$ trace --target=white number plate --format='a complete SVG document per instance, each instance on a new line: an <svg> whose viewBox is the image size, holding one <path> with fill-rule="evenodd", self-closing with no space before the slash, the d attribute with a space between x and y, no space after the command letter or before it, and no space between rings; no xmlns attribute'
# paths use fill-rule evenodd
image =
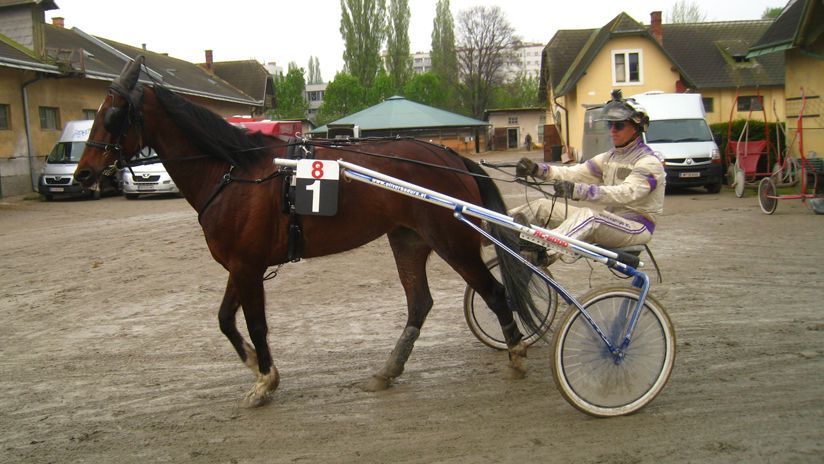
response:
<svg viewBox="0 0 824 464"><path fill-rule="evenodd" d="M679 178L693 178L700 177L702 173L698 172L683 172L679 173Z"/></svg>
<svg viewBox="0 0 824 464"><path fill-rule="evenodd" d="M308 159L298 160L296 172L295 205L297 214L331 216L336 215L338 203L338 185L340 168L337 161Z"/></svg>
<svg viewBox="0 0 824 464"><path fill-rule="evenodd" d="M155 189L156 188L152 185L137 185L137 190L142 191L150 191Z"/></svg>
<svg viewBox="0 0 824 464"><path fill-rule="evenodd" d="M64 188L62 187L50 187L49 190L51 192L64 192Z"/></svg>

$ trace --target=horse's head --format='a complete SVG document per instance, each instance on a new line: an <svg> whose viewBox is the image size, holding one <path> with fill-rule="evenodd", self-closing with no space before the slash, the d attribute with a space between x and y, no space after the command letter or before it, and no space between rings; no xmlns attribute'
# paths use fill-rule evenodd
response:
<svg viewBox="0 0 824 464"><path fill-rule="evenodd" d="M108 169L119 168L138 153L142 147L140 128L143 91L143 84L137 84L144 58L141 54L125 66L119 77L114 80L110 86L107 96L98 110L82 157L75 173L76 180L87 187L97 182L101 174Z"/></svg>

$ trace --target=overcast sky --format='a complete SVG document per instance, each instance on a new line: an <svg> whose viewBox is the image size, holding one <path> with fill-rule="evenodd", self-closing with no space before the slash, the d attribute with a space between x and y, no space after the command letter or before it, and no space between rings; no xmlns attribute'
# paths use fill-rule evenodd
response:
<svg viewBox="0 0 824 464"><path fill-rule="evenodd" d="M340 0L313 0L293 1L271 0L235 0L228 2L200 2L173 0L145 0L128 2L120 0L55 0L60 9L47 12L47 22L53 17L63 17L67 28L78 28L87 33L138 47L145 43L149 50L196 63L204 62L204 50L212 49L215 61L255 59L262 63L275 62L284 69L292 60L306 70L309 56L317 56L324 80L331 80L343 65L342 57L343 49L340 31ZM558 29L580 29L600 27L623 11L641 23L649 24L650 11L662 10L665 22L676 0L450 0L453 18L461 11L479 5L499 5L518 35L528 42L547 43ZM694 0L710 21L759 19L766 7L783 7L787 0ZM436 0L409 0L411 12L410 37L412 51L429 51Z"/></svg>

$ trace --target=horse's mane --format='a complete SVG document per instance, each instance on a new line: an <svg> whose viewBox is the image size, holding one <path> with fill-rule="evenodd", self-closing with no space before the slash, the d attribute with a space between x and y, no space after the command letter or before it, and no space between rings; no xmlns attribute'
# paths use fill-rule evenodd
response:
<svg viewBox="0 0 824 464"><path fill-rule="evenodd" d="M258 159L266 150L260 148L267 147L266 138L260 133L249 133L244 129L231 125L220 116L206 108L189 101L162 86L157 85L153 87L158 100L174 122L188 137L203 155L207 155L222 159L234 165L244 165Z"/></svg>

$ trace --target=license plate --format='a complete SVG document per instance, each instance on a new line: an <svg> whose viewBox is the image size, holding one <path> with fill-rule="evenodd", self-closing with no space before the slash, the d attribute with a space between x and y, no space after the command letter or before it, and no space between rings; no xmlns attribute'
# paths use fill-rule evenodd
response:
<svg viewBox="0 0 824 464"><path fill-rule="evenodd" d="M679 178L693 178L700 177L702 173L698 172L683 172L679 173Z"/></svg>
<svg viewBox="0 0 824 464"><path fill-rule="evenodd" d="M49 190L51 192L64 192L64 188L62 187L50 187Z"/></svg>
<svg viewBox="0 0 824 464"><path fill-rule="evenodd" d="M156 188L154 186L150 185L138 185L137 188L137 190L142 191L152 191Z"/></svg>

